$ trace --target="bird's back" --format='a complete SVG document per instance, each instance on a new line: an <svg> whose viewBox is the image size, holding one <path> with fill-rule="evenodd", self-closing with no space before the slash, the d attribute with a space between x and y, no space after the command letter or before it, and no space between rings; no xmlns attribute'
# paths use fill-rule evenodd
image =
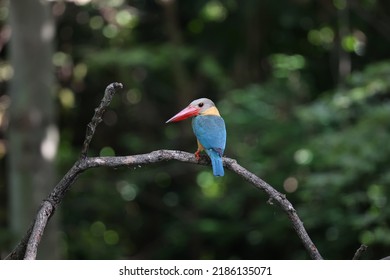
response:
<svg viewBox="0 0 390 280"><path fill-rule="evenodd" d="M221 116L214 115L201 115L193 118L192 125L194 133L199 141L205 149L212 149L217 152L222 156L225 148L226 142L226 132L225 123Z"/></svg>

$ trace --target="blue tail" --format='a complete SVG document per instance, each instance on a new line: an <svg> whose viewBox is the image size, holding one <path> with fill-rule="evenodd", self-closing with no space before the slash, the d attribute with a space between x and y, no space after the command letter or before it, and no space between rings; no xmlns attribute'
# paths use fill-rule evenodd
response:
<svg viewBox="0 0 390 280"><path fill-rule="evenodd" d="M220 155L220 154L213 150L206 150L206 151L209 156L211 160L213 172L214 177L215 176L224 176L224 171L222 158Z"/></svg>

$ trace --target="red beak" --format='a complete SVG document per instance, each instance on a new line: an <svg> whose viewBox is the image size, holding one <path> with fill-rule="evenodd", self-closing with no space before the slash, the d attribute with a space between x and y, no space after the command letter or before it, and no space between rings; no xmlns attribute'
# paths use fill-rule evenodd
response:
<svg viewBox="0 0 390 280"><path fill-rule="evenodd" d="M173 122L177 122L186 119L190 117L196 116L199 112L199 108L193 107L194 106L189 106L187 107L178 113L167 121L166 122L166 123Z"/></svg>

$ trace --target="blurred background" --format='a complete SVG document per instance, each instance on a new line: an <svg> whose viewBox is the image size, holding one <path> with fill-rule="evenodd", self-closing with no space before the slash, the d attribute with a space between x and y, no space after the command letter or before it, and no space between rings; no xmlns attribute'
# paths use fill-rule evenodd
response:
<svg viewBox="0 0 390 280"><path fill-rule="evenodd" d="M351 259L362 242L369 246L363 259L380 259L390 254L390 7L388 0L249 0L245 1L231 0L70 0L66 1L2 0L0 7L0 257L5 257L28 228L40 203L79 156L86 128L109 82L121 82L125 87L113 100L91 143L89 156L133 155L160 149L178 149L194 153L196 144L189 121L166 125L165 121L196 98L207 97L214 100L226 122L228 136L226 154L285 194L296 208L308 232L325 259ZM267 204L268 197L228 170L223 178L214 178L209 166L190 165L178 162L165 162L137 168L91 169L82 174L67 194L44 236L39 257L45 259L309 259L285 214L274 205Z"/></svg>

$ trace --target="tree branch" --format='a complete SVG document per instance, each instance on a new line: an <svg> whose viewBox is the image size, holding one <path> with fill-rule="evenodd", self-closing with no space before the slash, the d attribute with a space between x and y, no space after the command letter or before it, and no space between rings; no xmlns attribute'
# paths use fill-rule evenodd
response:
<svg viewBox="0 0 390 280"><path fill-rule="evenodd" d="M82 170L79 167L80 163L87 158L88 149L98 124L102 121L102 117L106 109L109 105L116 91L123 88L122 83L112 83L106 87L104 95L100 104L95 110L95 113L91 121L87 126L86 135L82 148L81 154L79 159L55 187L48 197L43 201L33 222L30 226L25 235L19 243L14 249L5 259L36 259L37 249L46 226L50 218L53 214L58 205L62 200L65 194L74 182L77 177Z"/></svg>
<svg viewBox="0 0 390 280"><path fill-rule="evenodd" d="M367 250L368 246L363 244L362 244L355 253L353 257L353 260L359 260L364 252Z"/></svg>
<svg viewBox="0 0 390 280"><path fill-rule="evenodd" d="M53 204L52 204L48 201L44 200L36 217L30 237L28 241L24 259L28 260L32 260L36 259L39 244L47 224L49 219L52 214L54 210Z"/></svg>
<svg viewBox="0 0 390 280"><path fill-rule="evenodd" d="M265 192L269 196L270 200L276 202L276 205L282 209L287 215L291 222L294 229L304 246L306 250L312 259L317 260L323 259L318 250L312 241L307 232L302 222L293 206L286 197L287 196L279 192L270 185L261 179L238 164L235 160L229 159L224 159L224 163L229 169L233 171L251 184L258 189Z"/></svg>
<svg viewBox="0 0 390 280"><path fill-rule="evenodd" d="M139 166L165 161L175 160L180 162L205 165L210 165L210 161L208 157L203 155L198 162L192 153L172 150L159 150L144 154L127 156L105 157L87 157L87 151L97 125L101 122L101 118L106 108L109 104L115 91L122 88L121 83L113 83L106 88L105 95L99 107L95 110L95 114L88 126L80 158L71 168L42 203L35 219L25 235L16 247L5 259L35 259L40 241L49 220L67 192L81 173L91 168L104 167L128 167ZM274 203L285 212L290 220L295 231L312 259L322 259L321 255L312 241L302 223L293 206L287 199L285 195L280 193L264 181L238 164L236 160L224 157L223 162L225 167L237 174L250 183L256 188L265 192Z"/></svg>
<svg viewBox="0 0 390 280"><path fill-rule="evenodd" d="M86 135L82 148L81 154L80 158L86 158L89 147L89 145L95 132L95 130L98 125L102 120L102 117L106 109L109 105L116 91L123 88L123 85L120 83L113 83L109 85L108 85L105 91L104 97L103 98L99 106L95 109L95 113L91 121L87 126Z"/></svg>

